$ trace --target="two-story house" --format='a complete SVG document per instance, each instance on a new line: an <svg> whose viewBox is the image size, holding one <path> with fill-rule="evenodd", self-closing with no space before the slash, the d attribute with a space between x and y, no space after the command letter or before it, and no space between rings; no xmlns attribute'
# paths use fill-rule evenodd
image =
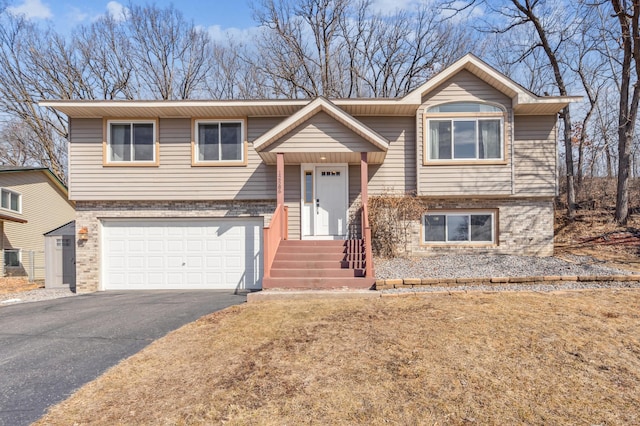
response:
<svg viewBox="0 0 640 426"><path fill-rule="evenodd" d="M42 102L69 116L69 196L76 204L80 243L77 249L77 290L191 288L368 287L373 283L367 212L368 195L388 192L415 193L424 204L424 215L415 224L409 255L456 252L482 252L545 256L553 254L553 198L556 193L556 138L557 112L578 97L537 97L471 54L467 55L404 97L393 99L354 99L187 101L81 101L65 100Z"/></svg>
<svg viewBox="0 0 640 426"><path fill-rule="evenodd" d="M17 166L2 165L0 169L0 250L3 255L3 262L0 276L27 276L33 280L45 280L45 233L73 221L75 217L74 204L67 199L67 188L49 169L41 167Z"/></svg>

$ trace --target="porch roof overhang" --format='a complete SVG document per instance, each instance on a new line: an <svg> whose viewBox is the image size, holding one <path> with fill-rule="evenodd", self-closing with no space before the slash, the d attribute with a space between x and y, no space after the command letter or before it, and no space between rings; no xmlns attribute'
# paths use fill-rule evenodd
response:
<svg viewBox="0 0 640 426"><path fill-rule="evenodd" d="M367 160L373 164L382 163L389 146L389 141L373 130L325 98L319 97L256 139L253 143L254 148L267 164L275 164L277 152L285 153L285 164L316 163L359 163L361 159L361 152L367 152ZM317 140L305 142L304 147L298 147L296 143L287 145L279 143L289 134L294 132L314 117L323 112L340 127L348 129L360 142L354 146L350 146L327 135ZM318 130L321 135L322 130Z"/></svg>
<svg viewBox="0 0 640 426"><path fill-rule="evenodd" d="M348 164L353 165L360 164L361 156L361 152L312 152L296 153L290 152L284 154L284 165L296 165L308 163L319 164ZM367 164L382 164L386 156L386 152L378 151L380 152L367 152ZM276 165L277 152L263 152L259 154L265 163L271 165Z"/></svg>

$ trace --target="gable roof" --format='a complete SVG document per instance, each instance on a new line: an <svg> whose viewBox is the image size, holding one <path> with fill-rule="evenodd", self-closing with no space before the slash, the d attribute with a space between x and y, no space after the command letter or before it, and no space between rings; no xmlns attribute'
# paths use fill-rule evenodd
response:
<svg viewBox="0 0 640 426"><path fill-rule="evenodd" d="M468 71L506 95L512 98L512 106L515 114L551 114L556 113L570 103L579 101L583 98L579 96L549 96L539 97L495 69L474 55L469 53L451 65L405 96L402 100L413 104L421 104L423 96L435 89L454 75L463 70Z"/></svg>
<svg viewBox="0 0 640 426"><path fill-rule="evenodd" d="M253 117L292 117L308 107L319 99L324 99L321 108L328 110L341 110L348 116L412 116L420 106L425 95L447 81L450 77L465 69L511 98L514 113L519 115L534 114L544 115L555 114L571 102L579 102L582 96L537 96L501 73L474 55L469 53L412 91L402 98L348 98L334 99L318 98L314 100L308 99L229 100L176 100L172 101L126 100L53 100L39 102L40 106L53 108L72 118L100 118L110 116L139 118L152 116L164 118L189 117L236 117L240 116Z"/></svg>
<svg viewBox="0 0 640 426"><path fill-rule="evenodd" d="M65 224L54 229L43 234L45 236L64 236L75 235L75 219Z"/></svg>
<svg viewBox="0 0 640 426"><path fill-rule="evenodd" d="M256 139L253 143L254 148L259 152L263 150L270 145L321 111L327 114L338 122L345 126L382 151L386 152L389 146L389 141L341 109L325 98L319 97L309 103L304 107Z"/></svg>
<svg viewBox="0 0 640 426"><path fill-rule="evenodd" d="M55 186L59 188L68 199L68 189L66 185L48 168L44 167L20 166L6 165L0 165L0 174L5 173L10 173L29 172L36 171L44 173Z"/></svg>

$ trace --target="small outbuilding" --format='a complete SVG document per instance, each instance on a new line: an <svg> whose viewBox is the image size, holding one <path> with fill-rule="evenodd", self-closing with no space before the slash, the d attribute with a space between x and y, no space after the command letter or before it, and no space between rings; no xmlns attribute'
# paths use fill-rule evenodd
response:
<svg viewBox="0 0 640 426"><path fill-rule="evenodd" d="M69 288L75 291L76 281L75 256L75 220L44 234L45 238L45 288Z"/></svg>

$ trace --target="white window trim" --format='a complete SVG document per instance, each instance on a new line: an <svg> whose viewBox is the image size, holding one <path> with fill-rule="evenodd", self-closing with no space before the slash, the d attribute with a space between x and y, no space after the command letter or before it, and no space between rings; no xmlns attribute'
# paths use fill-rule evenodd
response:
<svg viewBox="0 0 640 426"><path fill-rule="evenodd" d="M157 132L157 125L156 120L140 119L138 120L107 120L106 138L107 152L106 162L109 164L117 164L121 165L134 164L157 164L157 145L158 141ZM113 155L111 141L111 124L151 124L153 127L152 134L153 132L153 143L152 148L153 156L151 160L112 160ZM133 147L133 142L130 147ZM131 134L133 138L133 132Z"/></svg>
<svg viewBox="0 0 640 426"><path fill-rule="evenodd" d="M497 212L494 210L442 210L444 211L433 210L422 215L421 225L422 233L422 244L427 245L496 245L496 216ZM470 238L471 226L469 226L469 240L461 241L450 241L446 240L448 236L448 220L445 220L445 241L430 241L426 240L425 223L425 218L428 216L463 216L465 215L469 216L476 215L491 215L491 241L471 241Z"/></svg>
<svg viewBox="0 0 640 426"><path fill-rule="evenodd" d="M469 113L469 116L453 116L449 113L442 113L442 116L434 116L441 113L430 113L430 117L427 117L425 129L426 152L427 154L426 158L427 162L436 162L440 163L453 162L487 162L504 161L505 157L504 113L487 113L491 115L474 116L474 113ZM478 125L479 121L495 120L500 119L500 127L499 132L500 142L500 157L494 158L478 158L478 152L479 132ZM431 158L430 125L430 121L450 121L452 130L451 135L451 148L452 158L446 159ZM476 137L475 144L475 158L457 158L453 157L455 153L454 126L454 121L474 121Z"/></svg>
<svg viewBox="0 0 640 426"><path fill-rule="evenodd" d="M0 198L1 196L1 192L5 192L4 191L8 192L12 194L18 195L18 210L14 210L9 207L2 207L1 204L1 197L0 200L0 209L2 210L20 214L22 214L22 194L16 191L8 189L9 188L0 188Z"/></svg>
<svg viewBox="0 0 640 426"><path fill-rule="evenodd" d="M245 164L246 158L245 146L246 144L246 122L242 119L198 119L194 121L194 130L193 128L194 135L193 139L194 143L193 158L193 163L200 165L208 165L206 164L221 165L227 164L234 165L241 165ZM241 158L237 160L228 160L222 159L222 144L220 139L219 150L219 160L199 160L199 124L220 124L222 123L236 123L241 125L241 135L240 146ZM219 126L219 133L221 130Z"/></svg>
<svg viewBox="0 0 640 426"><path fill-rule="evenodd" d="M3 250L3 266L6 268L19 268L22 264L22 250L18 248L9 248ZM10 266L5 264L5 260L4 256L7 251L16 251L18 254L18 266Z"/></svg>
<svg viewBox="0 0 640 426"><path fill-rule="evenodd" d="M507 113L502 105L497 104L490 102L483 102L466 101L462 102L447 102L426 107L424 115L425 119L424 124L423 135L424 145L423 143L424 164L479 163L477 164L502 163L506 161L506 132L505 124ZM500 158L478 158L478 121L485 120L495 120L500 119ZM476 133L476 158L453 158L455 151L455 146L453 126L453 121L475 121ZM451 158L431 158L431 135L429 131L431 121L447 121L451 121ZM494 112L429 112L429 109L442 105L457 104L460 103L471 103L490 106L501 110Z"/></svg>

